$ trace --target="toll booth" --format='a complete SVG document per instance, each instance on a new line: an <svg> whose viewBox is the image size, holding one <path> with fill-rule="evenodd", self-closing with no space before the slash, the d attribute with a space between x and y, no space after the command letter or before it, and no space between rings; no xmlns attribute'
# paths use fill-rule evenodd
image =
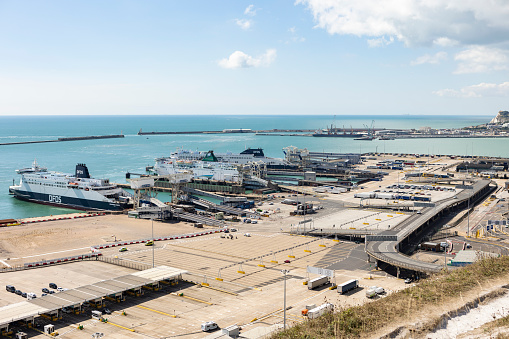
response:
<svg viewBox="0 0 509 339"><path fill-rule="evenodd" d="M32 328L34 325L34 319L35 317L33 316L31 317L29 317L22 320L27 327Z"/></svg>
<svg viewBox="0 0 509 339"><path fill-rule="evenodd" d="M77 304L72 306L72 312L77 315L83 313L81 304Z"/></svg>
<svg viewBox="0 0 509 339"><path fill-rule="evenodd" d="M90 306L92 306L99 309L103 307L103 299L101 298L95 298L97 299L93 299L88 302L92 305Z"/></svg>
<svg viewBox="0 0 509 339"><path fill-rule="evenodd" d="M143 288L155 291L158 291L160 289L160 285L159 282L154 282L156 283L147 284L149 285L144 285Z"/></svg>
<svg viewBox="0 0 509 339"><path fill-rule="evenodd" d="M131 289L126 292L130 295L131 295L139 297L140 296L144 295L144 293L142 289L142 287L137 287L132 289Z"/></svg>
<svg viewBox="0 0 509 339"><path fill-rule="evenodd" d="M117 293L113 294L106 296L105 295L105 299L110 300L108 301L119 302L125 301L125 297L122 292Z"/></svg>
<svg viewBox="0 0 509 339"><path fill-rule="evenodd" d="M41 316L52 321L56 321L60 319L62 319L62 312L59 310L55 310L44 314L41 314Z"/></svg>
<svg viewBox="0 0 509 339"><path fill-rule="evenodd" d="M0 325L0 334L3 336L8 336L12 334L12 332L9 328L10 324L2 324L4 325Z"/></svg>

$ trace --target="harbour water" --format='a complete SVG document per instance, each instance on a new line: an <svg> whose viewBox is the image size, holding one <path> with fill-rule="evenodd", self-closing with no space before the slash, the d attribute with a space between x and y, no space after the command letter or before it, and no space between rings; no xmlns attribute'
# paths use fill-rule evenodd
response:
<svg viewBox="0 0 509 339"><path fill-rule="evenodd" d="M315 151L344 152L372 152L419 153L503 156L509 157L508 139L414 139L360 141L347 138L317 138L302 136L258 136L252 133L232 134L158 135L139 136L137 131L183 131L218 130L239 128L252 129L321 129L334 122L334 116L99 116L76 116L72 117L50 116L27 116L23 117L5 116L0 118L0 143L55 139L62 137L72 137L94 135L125 134L123 139L84 140L52 143L11 145L0 146L0 219L30 217L73 212L69 210L19 201L8 194L8 186L20 179L14 171L19 168L30 166L34 159L50 170L72 173L77 163L86 163L93 177L108 178L113 182L125 182L125 172L144 173L146 165L153 165L156 157L167 156L178 147L188 149L241 152L247 147L264 149L265 155L283 158L282 148L291 145ZM488 122L493 116L337 116L335 122L338 128L367 126L375 119L375 128L418 128L424 126L435 128L459 128Z"/></svg>

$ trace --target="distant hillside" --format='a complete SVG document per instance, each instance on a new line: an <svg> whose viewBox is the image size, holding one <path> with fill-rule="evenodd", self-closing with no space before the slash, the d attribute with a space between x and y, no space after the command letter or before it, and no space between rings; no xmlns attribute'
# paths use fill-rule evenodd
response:
<svg viewBox="0 0 509 339"><path fill-rule="evenodd" d="M490 124L494 124L501 125L499 124L509 123L509 111L499 111L497 116L490 121Z"/></svg>

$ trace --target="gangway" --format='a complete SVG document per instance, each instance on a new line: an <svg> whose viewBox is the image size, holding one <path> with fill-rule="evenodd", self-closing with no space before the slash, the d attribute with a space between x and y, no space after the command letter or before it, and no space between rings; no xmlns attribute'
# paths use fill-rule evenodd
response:
<svg viewBox="0 0 509 339"><path fill-rule="evenodd" d="M224 222L209 218L199 215L186 212L182 211L177 212L176 210L173 215L177 217L180 219L182 219L194 222L201 223L206 225L220 227L224 227L226 226Z"/></svg>
<svg viewBox="0 0 509 339"><path fill-rule="evenodd" d="M190 194L202 196L209 198L216 199L220 201L221 201L221 205L228 204L242 203L247 201L247 197L230 197L224 196L209 192L189 187L182 187L182 191L183 191Z"/></svg>
<svg viewBox="0 0 509 339"><path fill-rule="evenodd" d="M224 205L219 205L209 201L194 196L190 196L190 200L191 202L211 210L221 211L227 213L235 215L242 217L247 216L253 218L259 219L260 216L256 213L248 212L241 209L228 206Z"/></svg>
<svg viewBox="0 0 509 339"><path fill-rule="evenodd" d="M159 207L166 207L169 205L167 205L163 202L156 198L152 197L151 197L149 201L153 204Z"/></svg>

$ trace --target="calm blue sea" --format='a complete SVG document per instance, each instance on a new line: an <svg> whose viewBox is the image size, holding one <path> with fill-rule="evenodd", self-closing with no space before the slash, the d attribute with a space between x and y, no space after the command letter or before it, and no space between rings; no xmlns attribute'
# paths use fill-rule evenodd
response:
<svg viewBox="0 0 509 339"><path fill-rule="evenodd" d="M26 116L22 117L8 116L0 117L0 143L54 139L59 137L116 134L123 133L126 138L19 145L0 146L0 219L30 217L73 212L69 210L18 201L8 194L8 186L19 179L14 170L30 166L34 159L50 170L73 173L76 163L86 163L93 177L110 179L114 182L125 182L125 172L143 173L146 166L154 164L154 158L168 155L179 147L190 149L239 152L248 147L255 148L262 147L268 156L283 157L282 148L291 145L315 151L346 152L360 152L379 151L404 153L467 154L499 156L509 156L508 140L504 139L450 139L374 141L357 141L345 138L318 138L299 136L257 136L253 134L209 135L175 135L137 136L138 131L181 131L222 130L228 128L267 129L321 129L335 122L337 127L360 127L371 124L373 119L376 128L418 128L426 125L435 128L464 127L488 122L492 116L335 116L325 116L64 116Z"/></svg>

